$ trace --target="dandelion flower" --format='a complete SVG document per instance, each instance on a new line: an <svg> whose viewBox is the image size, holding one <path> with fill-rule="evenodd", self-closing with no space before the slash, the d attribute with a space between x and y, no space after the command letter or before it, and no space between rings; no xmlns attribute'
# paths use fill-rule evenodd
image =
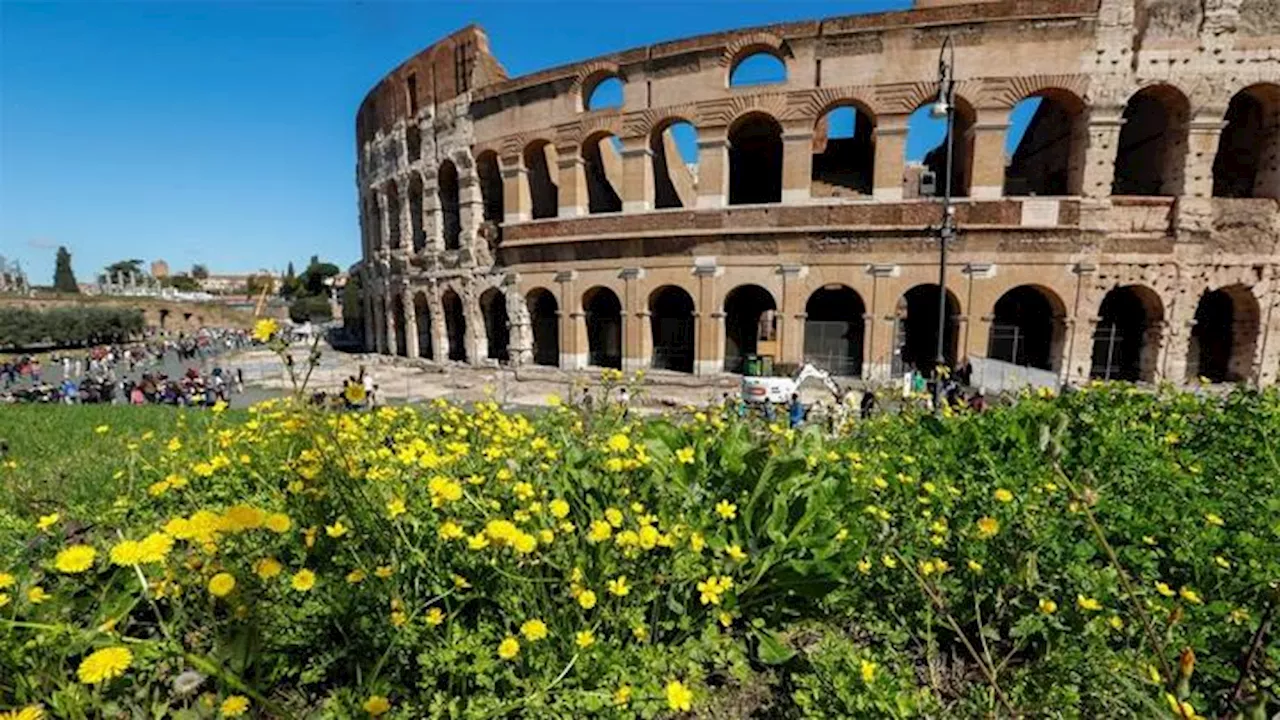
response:
<svg viewBox="0 0 1280 720"><path fill-rule="evenodd" d="M1012 501L1014 496L1009 490L1002 488L998 488L994 493L994 498L998 501L1004 503L1008 503Z"/></svg>
<svg viewBox="0 0 1280 720"><path fill-rule="evenodd" d="M210 594L220 598L224 597L232 592L236 585L236 580L230 573L222 572L215 575L209 580L207 588Z"/></svg>
<svg viewBox="0 0 1280 720"><path fill-rule="evenodd" d="M507 660L512 659L518 655L520 648L519 642L513 637L508 636L500 643L497 651L500 658Z"/></svg>
<svg viewBox="0 0 1280 720"><path fill-rule="evenodd" d="M98 684L123 675L124 671L130 667L134 656L128 648L117 646L100 649L94 652L82 660L77 671L77 676L82 684Z"/></svg>
<svg viewBox="0 0 1280 720"><path fill-rule="evenodd" d="M270 557L259 559L254 565L254 572L261 580L269 580L276 577L281 573L283 568L280 562Z"/></svg>
<svg viewBox="0 0 1280 720"><path fill-rule="evenodd" d="M1179 595L1190 604L1199 605L1203 603L1203 601L1197 592L1185 586L1182 586L1179 591Z"/></svg>
<svg viewBox="0 0 1280 720"><path fill-rule="evenodd" d="M869 684L873 682L877 671L877 664L876 662L864 659L860 661L860 674L864 683Z"/></svg>
<svg viewBox="0 0 1280 720"><path fill-rule="evenodd" d="M326 533L330 538L340 538L348 533L348 528L339 520L333 524L325 527Z"/></svg>
<svg viewBox="0 0 1280 720"><path fill-rule="evenodd" d="M597 596L592 590L585 590L578 594L577 601L580 606L584 609L590 610L597 604Z"/></svg>
<svg viewBox="0 0 1280 720"><path fill-rule="evenodd" d="M406 505L403 499L398 498L394 498L386 504L386 507L389 517L393 519L407 512Z"/></svg>
<svg viewBox="0 0 1280 720"><path fill-rule="evenodd" d="M1177 594L1171 589L1169 585L1161 581L1157 581L1155 585L1157 592L1163 596L1168 597L1172 597Z"/></svg>
<svg viewBox="0 0 1280 720"><path fill-rule="evenodd" d="M271 338L280 328L274 319L267 318L259 320L255 323L252 333L253 338L261 342L268 342Z"/></svg>
<svg viewBox="0 0 1280 720"><path fill-rule="evenodd" d="M96 551L93 547L81 544L69 546L58 553L54 562L55 568L62 573L76 574L86 571L91 567L96 556Z"/></svg>
<svg viewBox="0 0 1280 720"><path fill-rule="evenodd" d="M733 504L726 500L720 500L715 507L716 513L722 518L726 520L733 520L736 516L737 505Z"/></svg>
<svg viewBox="0 0 1280 720"><path fill-rule="evenodd" d="M32 604L39 604L49 599L52 596L44 590L42 586L37 585L32 587L28 590L27 597L28 601Z"/></svg>
<svg viewBox="0 0 1280 720"><path fill-rule="evenodd" d="M8 588L14 585L17 579L12 574L0 572L0 590Z"/></svg>
<svg viewBox="0 0 1280 720"><path fill-rule="evenodd" d="M439 626L445 621L445 613L438 607L432 607L426 612L425 619L428 625L433 626Z"/></svg>
<svg viewBox="0 0 1280 720"><path fill-rule="evenodd" d="M613 699L614 704L620 706L624 706L628 704L631 698L633 691L631 686L625 684L618 687L614 694Z"/></svg>
<svg viewBox="0 0 1280 720"><path fill-rule="evenodd" d="M1055 613L1058 607L1056 602L1050 599L1041 598L1038 603L1038 607L1041 612L1047 615Z"/></svg>
<svg viewBox="0 0 1280 720"><path fill-rule="evenodd" d="M358 568L349 572L346 576L346 581L351 584L357 584L361 582L366 578L366 574L364 570Z"/></svg>
<svg viewBox="0 0 1280 720"><path fill-rule="evenodd" d="M607 582L607 588L610 593L615 596L622 597L629 594L629 589L626 576L620 576Z"/></svg>
<svg viewBox="0 0 1280 720"><path fill-rule="evenodd" d="M1077 596L1077 606L1081 609L1087 611L1099 611L1103 608L1096 599L1079 594Z"/></svg>
<svg viewBox="0 0 1280 720"><path fill-rule="evenodd" d="M42 531L46 530L58 522L60 518L59 513L54 513L46 515L40 517L37 522L37 528Z"/></svg>
<svg viewBox="0 0 1280 720"><path fill-rule="evenodd" d="M727 555L732 559L739 562L743 561L747 558L747 554L736 544L728 545L725 550Z"/></svg>
<svg viewBox="0 0 1280 720"><path fill-rule="evenodd" d="M694 463L695 452L693 447L685 447L676 451L676 458L679 463L688 465Z"/></svg>
<svg viewBox="0 0 1280 720"><path fill-rule="evenodd" d="M289 531L292 526L291 520L286 514L280 513L271 513L264 519L263 524L270 531L278 534L282 534Z"/></svg>
<svg viewBox="0 0 1280 720"><path fill-rule="evenodd" d="M363 709L371 716L375 717L383 715L390 710L391 705L389 700L385 696L377 695L372 695L363 703Z"/></svg>
<svg viewBox="0 0 1280 720"><path fill-rule="evenodd" d="M686 712L691 710L693 695L691 691L681 682L677 680L671 680L666 687L666 697L669 709L680 712Z"/></svg>
<svg viewBox="0 0 1280 720"><path fill-rule="evenodd" d="M248 711L249 705L248 699L240 695L231 695L224 700L220 707L221 714L225 717L236 717L244 714Z"/></svg>
<svg viewBox="0 0 1280 720"><path fill-rule="evenodd" d="M1118 631L1123 629L1124 625L1124 621L1118 616L1113 616L1108 619L1108 625L1113 629Z"/></svg>
<svg viewBox="0 0 1280 720"><path fill-rule="evenodd" d="M587 648L594 644L595 640L594 634L589 630L583 630L576 633L575 642L579 648Z"/></svg>
<svg viewBox="0 0 1280 720"><path fill-rule="evenodd" d="M527 621L522 624L520 630L527 640L532 641L538 641L546 638L548 634L547 627L543 621L535 618Z"/></svg>
<svg viewBox="0 0 1280 720"><path fill-rule="evenodd" d="M977 521L978 535L979 539L987 539L996 535L1000 529L1000 524L998 520L989 516L985 516Z"/></svg>
<svg viewBox="0 0 1280 720"><path fill-rule="evenodd" d="M164 532L155 532L150 534L138 543L138 550L137 561L142 564L157 564L165 561L172 549L175 540Z"/></svg>
<svg viewBox="0 0 1280 720"><path fill-rule="evenodd" d="M315 583L316 578L314 572L308 569L302 569L293 575L291 579L291 587L295 590L301 592L306 592L312 589Z"/></svg>

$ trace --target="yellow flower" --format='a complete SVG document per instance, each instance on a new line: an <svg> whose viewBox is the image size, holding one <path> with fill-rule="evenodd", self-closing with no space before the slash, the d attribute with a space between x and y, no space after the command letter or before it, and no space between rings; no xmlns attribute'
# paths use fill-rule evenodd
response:
<svg viewBox="0 0 1280 720"><path fill-rule="evenodd" d="M30 603L35 604L39 604L45 601L51 597L41 586L37 585L30 588L27 593L27 598Z"/></svg>
<svg viewBox="0 0 1280 720"><path fill-rule="evenodd" d="M679 463L684 464L691 464L694 462L695 452L693 447L685 447L676 451L676 457Z"/></svg>
<svg viewBox="0 0 1280 720"><path fill-rule="evenodd" d="M325 527L326 534L331 538L340 538L348 533L348 528L339 520L333 524Z"/></svg>
<svg viewBox="0 0 1280 720"><path fill-rule="evenodd" d="M701 553L705 547L706 543L704 536L698 532L693 532L690 537L690 547L693 552L697 553Z"/></svg>
<svg viewBox="0 0 1280 720"><path fill-rule="evenodd" d="M977 521L978 535L979 539L987 539L994 536L999 532L1000 526L999 521L989 516L985 516Z"/></svg>
<svg viewBox="0 0 1280 720"><path fill-rule="evenodd" d="M69 574L76 574L86 571L91 567L96 556L96 551L92 546L80 544L69 546L58 553L54 562L55 567L58 571Z"/></svg>
<svg viewBox="0 0 1280 720"><path fill-rule="evenodd" d="M263 580L269 580L279 575L282 570L282 565L278 561L270 557L259 559L254 565L254 571L259 578Z"/></svg>
<svg viewBox="0 0 1280 720"><path fill-rule="evenodd" d="M1181 720L1203 720L1202 716L1198 715L1191 704L1185 701L1180 701L1173 694L1165 693L1165 697L1168 704L1175 717Z"/></svg>
<svg viewBox="0 0 1280 720"><path fill-rule="evenodd" d="M1180 596L1186 601L1191 604L1198 605L1203 602L1199 595L1193 590L1185 586L1182 586L1179 591Z"/></svg>
<svg viewBox="0 0 1280 720"><path fill-rule="evenodd" d="M249 705L248 699L240 695L231 695L225 699L221 705L220 710L223 717L236 717L242 715L248 711Z"/></svg>
<svg viewBox="0 0 1280 720"><path fill-rule="evenodd" d="M1158 581L1154 584L1158 593L1166 597L1173 597L1176 593L1165 582Z"/></svg>
<svg viewBox="0 0 1280 720"><path fill-rule="evenodd" d="M256 321L252 333L253 338L261 342L268 342L271 338L280 328L274 319L267 318Z"/></svg>
<svg viewBox="0 0 1280 720"><path fill-rule="evenodd" d="M682 683L677 680L671 680L666 687L666 697L669 709L679 712L685 712L690 711L692 707L693 693Z"/></svg>
<svg viewBox="0 0 1280 720"><path fill-rule="evenodd" d="M872 568L872 563L868 558L863 558L858 561L856 566L859 572L863 574L869 574Z"/></svg>
<svg viewBox="0 0 1280 720"><path fill-rule="evenodd" d="M1003 503L1007 503L1013 501L1013 495L1008 489L1000 488L994 491L994 496L996 500Z"/></svg>
<svg viewBox="0 0 1280 720"><path fill-rule="evenodd" d="M7 606L10 602L10 596L6 593L0 593L0 608Z"/></svg>
<svg viewBox="0 0 1280 720"><path fill-rule="evenodd" d="M860 661L860 674L864 683L869 684L873 682L877 671L877 663L864 659Z"/></svg>
<svg viewBox="0 0 1280 720"><path fill-rule="evenodd" d="M42 516L37 520L37 526L39 530L46 530L59 521L60 517L59 513L56 512L51 514Z"/></svg>
<svg viewBox="0 0 1280 720"><path fill-rule="evenodd" d="M472 586L465 577L454 573L451 578L455 588L459 590L464 590L469 588Z"/></svg>
<svg viewBox="0 0 1280 720"><path fill-rule="evenodd" d="M558 519L564 519L570 512L570 506L568 502L558 498L551 501L549 504L550 511L553 516Z"/></svg>
<svg viewBox="0 0 1280 720"><path fill-rule="evenodd" d="M363 705L363 709L371 716L375 717L380 716L389 711L391 706L390 702L385 696L373 695L366 700Z"/></svg>
<svg viewBox="0 0 1280 720"><path fill-rule="evenodd" d="M500 658L508 660L513 659L519 653L520 647L519 642L513 637L507 636L500 644L497 651Z"/></svg>
<svg viewBox="0 0 1280 720"><path fill-rule="evenodd" d="M577 601L580 606L584 609L591 609L597 604L597 596L592 590L585 590L578 594Z"/></svg>
<svg viewBox="0 0 1280 720"><path fill-rule="evenodd" d="M131 665L134 656L128 648L117 646L100 649L94 652L82 660L76 672L80 682L84 684L95 684L105 682L122 675Z"/></svg>
<svg viewBox="0 0 1280 720"><path fill-rule="evenodd" d="M969 570L975 573L981 574L983 570L983 566L980 562L973 560L967 560L967 566Z"/></svg>
<svg viewBox="0 0 1280 720"><path fill-rule="evenodd" d="M736 544L731 544L726 547L726 554L732 559L739 562L744 560L747 558L747 554Z"/></svg>
<svg viewBox="0 0 1280 720"><path fill-rule="evenodd" d="M608 539L612 536L613 528L607 521L596 521L592 521L588 535L588 540L592 542L601 542Z"/></svg>
<svg viewBox="0 0 1280 720"><path fill-rule="evenodd" d="M162 532L155 532L150 534L138 543L137 562L144 564L161 563L166 560L175 542L172 537Z"/></svg>
<svg viewBox="0 0 1280 720"><path fill-rule="evenodd" d="M216 597L224 597L232 592L236 585L236 580L230 573L222 572L213 576L208 583L208 591Z"/></svg>
<svg viewBox="0 0 1280 720"><path fill-rule="evenodd" d="M521 626L520 631L529 641L538 641L546 638L548 633L547 627L543 621L539 619L526 620Z"/></svg>
<svg viewBox="0 0 1280 720"><path fill-rule="evenodd" d="M1220 567L1224 569L1231 569L1231 563L1226 559L1220 555L1214 557L1215 563Z"/></svg>
<svg viewBox="0 0 1280 720"><path fill-rule="evenodd" d="M620 433L611 436L607 442L608 449L616 453L624 453L630 449L631 445L630 438Z"/></svg>
<svg viewBox="0 0 1280 720"><path fill-rule="evenodd" d="M1223 519L1218 515L1214 513L1206 513L1204 516L1207 523L1214 526L1221 527L1225 524Z"/></svg>
<svg viewBox="0 0 1280 720"><path fill-rule="evenodd" d="M1058 607L1056 602L1050 599L1041 598L1038 603L1039 610L1046 615L1055 613Z"/></svg>
<svg viewBox="0 0 1280 720"><path fill-rule="evenodd" d="M584 649L590 647L595 641L594 634L589 630L583 630L576 633L575 640L577 646Z"/></svg>
<svg viewBox="0 0 1280 720"><path fill-rule="evenodd" d="M291 579L291 587L295 590L301 592L309 591L314 586L316 578L314 573L308 569L302 569L293 575Z"/></svg>
<svg viewBox="0 0 1280 720"><path fill-rule="evenodd" d="M611 507L605 510L605 517L608 524L614 528L620 528L623 522L623 515L619 509Z"/></svg>
<svg viewBox="0 0 1280 720"><path fill-rule="evenodd" d="M376 568L374 572L375 576L381 579L389 578L394 572L393 568L390 566L384 565Z"/></svg>
<svg viewBox="0 0 1280 720"><path fill-rule="evenodd" d="M346 581L351 584L357 584L363 581L367 577L364 570L358 568L349 572L346 576Z"/></svg>
<svg viewBox="0 0 1280 720"><path fill-rule="evenodd" d="M286 515L282 513L271 513L264 519L263 524L268 530L278 534L282 534L288 531L292 525L291 519Z"/></svg>
<svg viewBox="0 0 1280 720"><path fill-rule="evenodd" d="M732 623L733 617L730 613L726 611L719 612L718 621L723 627L728 628Z"/></svg>
<svg viewBox="0 0 1280 720"><path fill-rule="evenodd" d="M366 398L366 394L362 383L348 383L344 389L343 394L345 398L349 403L356 404L362 403Z"/></svg>
<svg viewBox="0 0 1280 720"><path fill-rule="evenodd" d="M890 569L896 568L897 564L897 560L892 556L888 554L884 554L881 559L884 566Z"/></svg>
<svg viewBox="0 0 1280 720"><path fill-rule="evenodd" d="M12 574L4 572L0 572L0 590L6 589L14 585L17 579Z"/></svg>
<svg viewBox="0 0 1280 720"><path fill-rule="evenodd" d="M407 512L406 505L403 499L398 498L394 498L385 505L390 518L395 518Z"/></svg>
<svg viewBox="0 0 1280 720"><path fill-rule="evenodd" d="M0 720L43 720L45 716L42 705L36 705L30 705L23 708L14 710L7 712L0 712Z"/></svg>
<svg viewBox="0 0 1280 720"><path fill-rule="evenodd" d="M106 434L110 429L109 425L99 425L94 428L94 432L98 434Z"/></svg>
<svg viewBox="0 0 1280 720"><path fill-rule="evenodd" d="M1096 599L1079 594L1077 596L1077 606L1081 609L1087 611L1098 611L1102 609L1101 604Z"/></svg>
<svg viewBox="0 0 1280 720"><path fill-rule="evenodd" d="M736 505L725 500L721 500L717 504L715 508L716 513L722 518L726 520L731 520L735 518L737 507Z"/></svg>
<svg viewBox="0 0 1280 720"><path fill-rule="evenodd" d="M1115 630L1119 631L1123 629L1124 625L1124 621L1118 616L1112 616L1108 621L1109 626Z"/></svg>
<svg viewBox="0 0 1280 720"><path fill-rule="evenodd" d="M437 607L432 607L426 612L425 619L428 625L433 626L438 626L443 623L445 619L445 615L441 609Z"/></svg>
<svg viewBox="0 0 1280 720"><path fill-rule="evenodd" d="M624 576L619 576L618 578L612 579L607 582L608 591L613 595L620 597L626 596L629 592L629 588L627 584L627 578Z"/></svg>
<svg viewBox="0 0 1280 720"><path fill-rule="evenodd" d="M632 689L630 685L623 684L615 692L613 698L613 704L620 706L624 706L628 704L632 695Z"/></svg>

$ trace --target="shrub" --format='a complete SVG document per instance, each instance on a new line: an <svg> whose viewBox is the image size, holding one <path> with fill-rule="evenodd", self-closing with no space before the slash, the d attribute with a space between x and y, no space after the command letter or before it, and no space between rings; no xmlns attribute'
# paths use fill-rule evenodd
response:
<svg viewBox="0 0 1280 720"><path fill-rule="evenodd" d="M0 308L0 348L23 348L49 344L62 347L83 346L125 341L144 330L145 325L142 311L137 309L77 306L38 310L18 307Z"/></svg>

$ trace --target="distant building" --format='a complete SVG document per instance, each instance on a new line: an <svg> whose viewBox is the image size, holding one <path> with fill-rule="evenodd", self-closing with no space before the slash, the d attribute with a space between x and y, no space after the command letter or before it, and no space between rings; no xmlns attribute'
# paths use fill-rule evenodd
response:
<svg viewBox="0 0 1280 720"><path fill-rule="evenodd" d="M161 279L169 277L170 273L170 269L168 264L164 259L159 259L152 262L150 266L150 274L157 279Z"/></svg>
<svg viewBox="0 0 1280 720"><path fill-rule="evenodd" d="M210 274L204 279L199 281L202 290L214 294L245 294L249 278L255 275L264 275L273 277L269 270L259 270L251 273Z"/></svg>

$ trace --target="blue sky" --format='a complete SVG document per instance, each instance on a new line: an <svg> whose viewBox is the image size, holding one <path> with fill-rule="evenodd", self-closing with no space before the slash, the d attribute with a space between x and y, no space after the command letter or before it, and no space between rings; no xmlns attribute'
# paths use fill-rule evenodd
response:
<svg viewBox="0 0 1280 720"><path fill-rule="evenodd" d="M79 280L88 281L105 265L120 258L167 259L174 271L202 262L215 272L282 269L290 259L300 266L314 253L346 267L359 253L354 177L354 113L365 92L390 69L439 37L474 21L488 32L493 50L512 76L612 51L693 34L758 24L906 7L904 0L866 0L862 2L616 2L365 2L144 2L20 3L0 0L0 255L20 260L36 284L50 283L56 246L70 248Z"/></svg>

